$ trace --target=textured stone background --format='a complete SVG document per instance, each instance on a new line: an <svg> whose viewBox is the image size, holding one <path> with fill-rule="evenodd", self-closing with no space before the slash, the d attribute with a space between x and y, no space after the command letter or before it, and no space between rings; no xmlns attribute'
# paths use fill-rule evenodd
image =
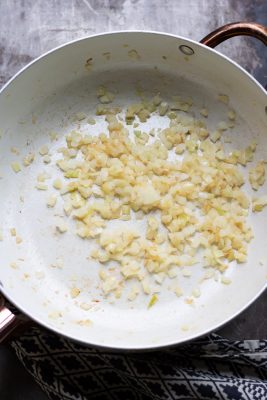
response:
<svg viewBox="0 0 267 400"><path fill-rule="evenodd" d="M143 29L169 32L198 40L217 27L226 23L240 20L253 21L267 25L267 0L108 0L0 0L0 87L4 84L10 77L30 61L44 52L68 41L95 33L114 30ZM0 394L1 400L42 400L46 398L35 384L18 363L15 357L7 347L0 346ZM267 50L264 45L251 38L235 38L230 41L219 46L218 50L229 56L243 66L263 84L267 84ZM267 299L266 292L251 307L235 320L218 332L230 338L240 339L245 338L266 338L267 334L266 303Z"/></svg>
<svg viewBox="0 0 267 400"><path fill-rule="evenodd" d="M240 20L253 21L267 24L267 1L261 0L122 0L0 0L0 83L4 83L8 79L23 66L42 53L68 41L88 35L104 31L134 29L144 29L168 32L198 40L217 27L226 23ZM221 45L218 49L228 55L246 68L260 80L264 81L264 70L266 76L266 52L263 45L253 39L241 38L236 38L225 44ZM263 67L265 58L265 70Z"/></svg>

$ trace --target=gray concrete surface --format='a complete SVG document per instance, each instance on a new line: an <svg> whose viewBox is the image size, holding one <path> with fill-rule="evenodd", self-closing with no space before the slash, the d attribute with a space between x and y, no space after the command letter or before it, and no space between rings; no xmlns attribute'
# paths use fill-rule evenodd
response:
<svg viewBox="0 0 267 400"><path fill-rule="evenodd" d="M114 30L135 29L143 29L169 32L198 40L214 29L223 24L240 20L255 21L267 25L267 0L114 0L0 0L0 86L4 84L10 77L31 60L56 46L68 41L98 32ZM25 371L9 348L2 345L0 349L0 400L45 400L45 396ZM219 46L219 50L233 59L243 66L263 84L267 84L267 50L264 45L251 38L236 38ZM266 338L267 330L266 308L267 300L266 292L245 312L218 332L227 337L237 339L252 338Z"/></svg>

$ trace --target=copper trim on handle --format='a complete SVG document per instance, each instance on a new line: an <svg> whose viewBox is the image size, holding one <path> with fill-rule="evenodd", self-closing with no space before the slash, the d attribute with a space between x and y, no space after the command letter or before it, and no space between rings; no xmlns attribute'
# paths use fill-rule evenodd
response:
<svg viewBox="0 0 267 400"><path fill-rule="evenodd" d="M8 339L13 339L14 335L20 333L28 327L34 323L27 318L27 317L22 314L16 315L11 312L5 305L5 299L0 295L0 343L1 343Z"/></svg>
<svg viewBox="0 0 267 400"><path fill-rule="evenodd" d="M5 308L5 303L4 299L0 294L0 343L4 341L9 334L13 331L17 325L16 317L6 306Z"/></svg>
<svg viewBox="0 0 267 400"><path fill-rule="evenodd" d="M209 34L203 38L200 42L201 43L213 48L221 43L226 40L233 37L242 35L255 37L261 41L267 46L267 27L256 23L250 22L237 22L235 23L231 23L223 26L217 29Z"/></svg>

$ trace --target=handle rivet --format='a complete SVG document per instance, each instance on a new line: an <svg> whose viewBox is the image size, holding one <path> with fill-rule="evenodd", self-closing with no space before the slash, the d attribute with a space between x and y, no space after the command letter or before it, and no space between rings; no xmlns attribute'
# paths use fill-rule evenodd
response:
<svg viewBox="0 0 267 400"><path fill-rule="evenodd" d="M180 45L179 48L180 51L184 54L188 56L190 56L194 54L194 50L190 47L186 45Z"/></svg>

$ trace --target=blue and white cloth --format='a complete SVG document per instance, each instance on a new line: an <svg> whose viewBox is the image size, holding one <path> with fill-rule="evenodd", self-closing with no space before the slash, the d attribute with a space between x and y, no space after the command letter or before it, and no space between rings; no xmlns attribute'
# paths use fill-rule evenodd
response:
<svg viewBox="0 0 267 400"><path fill-rule="evenodd" d="M12 340L11 345L29 373L33 376L51 400L207 400L267 400L267 341L263 340L230 341L214 334L178 347L149 353L125 353L98 349L79 344L59 336L42 328L33 327L18 338Z"/></svg>

